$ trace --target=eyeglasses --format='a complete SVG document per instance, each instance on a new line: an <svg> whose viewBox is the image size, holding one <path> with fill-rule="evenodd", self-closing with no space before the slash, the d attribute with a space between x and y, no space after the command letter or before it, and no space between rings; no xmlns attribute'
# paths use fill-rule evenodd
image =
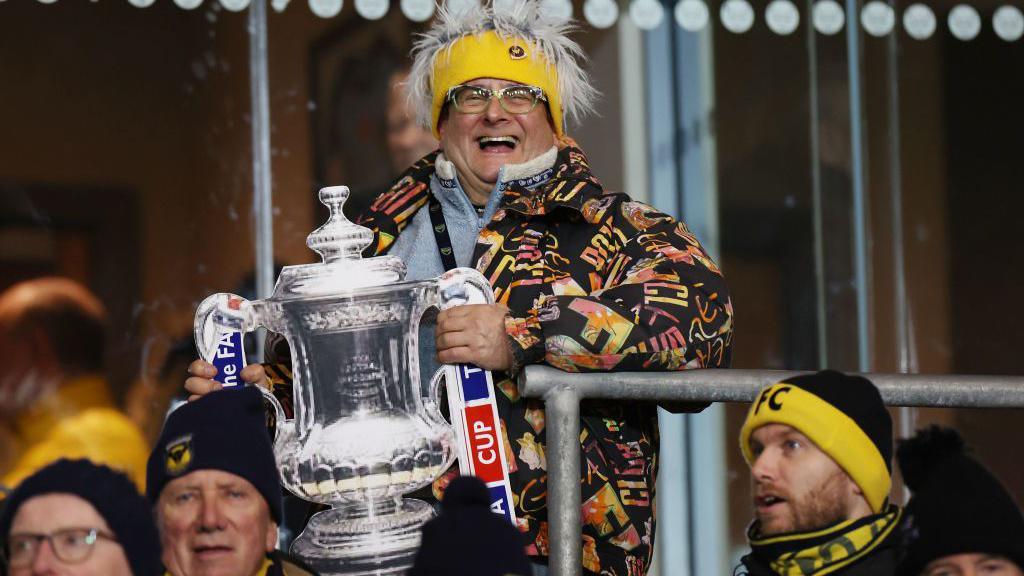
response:
<svg viewBox="0 0 1024 576"><path fill-rule="evenodd" d="M20 568L30 565L34 560L42 541L48 541L54 554L60 561L71 564L83 562L91 555L97 541L101 538L116 542L118 541L114 535L104 533L94 528L69 528L56 531L50 534L35 534L27 533L10 535L4 552L9 566Z"/></svg>
<svg viewBox="0 0 1024 576"><path fill-rule="evenodd" d="M533 86L523 85L514 85L499 89L491 89L469 85L457 85L448 90L446 100L454 105L455 110L464 114L478 114L484 112L490 103L491 98L497 97L501 108L511 114L526 114L532 111L540 100L547 101L542 89Z"/></svg>

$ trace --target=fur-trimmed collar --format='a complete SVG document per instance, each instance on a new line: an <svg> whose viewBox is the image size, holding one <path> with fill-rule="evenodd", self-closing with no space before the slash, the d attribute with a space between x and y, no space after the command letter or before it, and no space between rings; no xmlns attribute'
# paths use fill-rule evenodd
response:
<svg viewBox="0 0 1024 576"><path fill-rule="evenodd" d="M601 184L592 174L586 156L570 138L562 138L559 143L553 164L540 174L549 170L552 174L541 176L546 180L539 184L534 181L538 174L522 179L503 179L504 193L498 212L507 211L529 216L539 216L549 214L559 208L567 208L579 212L587 222L597 223L615 195L605 193ZM375 231L375 242L365 250L365 255L383 254L429 198L431 177L436 174L439 179L443 179L443 173L454 176L454 166L436 151L421 159L406 171L390 189L376 198L367 210L357 217L356 222ZM530 172L545 162L550 151L536 159L512 168L514 174Z"/></svg>
<svg viewBox="0 0 1024 576"><path fill-rule="evenodd" d="M508 210L531 216L550 214L558 208L568 208L578 212L589 222L596 223L607 204L611 201L611 194L606 194L600 182L593 176L586 156L576 145L574 141L565 138L565 145L559 150L553 167L554 173L543 185L531 190L513 181L508 183L502 205Z"/></svg>
<svg viewBox="0 0 1024 576"><path fill-rule="evenodd" d="M510 182L522 181L527 188L531 182L535 185L544 182L550 175L554 164L557 158L558 149L553 145L548 151L528 161L518 164L510 164L503 167L499 174L499 181L496 186L505 189ZM437 155L435 162L435 169L438 177L444 181L450 181L457 180L457 173L454 163L447 159L443 152Z"/></svg>

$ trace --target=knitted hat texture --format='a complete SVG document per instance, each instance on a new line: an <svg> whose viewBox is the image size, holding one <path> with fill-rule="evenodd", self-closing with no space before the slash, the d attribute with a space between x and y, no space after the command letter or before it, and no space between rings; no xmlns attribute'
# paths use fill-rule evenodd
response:
<svg viewBox="0 0 1024 576"><path fill-rule="evenodd" d="M266 415L261 393L253 387L247 386L237 390L220 390L183 405L170 414L148 461L146 495L154 504L168 482L198 470L210 469L232 473L249 481L261 494L267 502L274 521L280 524L282 516L282 494L274 455L266 422Z"/></svg>

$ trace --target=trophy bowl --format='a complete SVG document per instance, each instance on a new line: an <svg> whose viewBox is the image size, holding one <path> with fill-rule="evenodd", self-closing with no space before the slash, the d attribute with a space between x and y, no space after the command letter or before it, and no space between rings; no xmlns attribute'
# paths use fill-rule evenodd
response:
<svg viewBox="0 0 1024 576"><path fill-rule="evenodd" d="M308 236L307 244L322 255L323 263L284 267L270 299L250 301L223 292L206 298L196 312L195 337L200 352L207 361L215 352L218 330L253 331L258 325L281 334L290 344L295 419L287 419L281 405L268 391L263 393L275 410L277 421L274 449L282 484L297 497L332 507L313 516L290 550L322 574L369 575L401 574L410 567L419 545L421 525L434 514L429 504L402 496L428 485L451 465L456 454L453 429L438 412L438 385L421 384L418 350L418 328L423 313L432 307L442 308L467 300L469 292L482 292L493 302L490 286L477 271L460 267L428 281L404 282L405 266L396 256L361 258L362 251L372 240L372 231L349 222L341 211L349 190L344 186L321 189L319 198L332 211L327 223Z"/></svg>

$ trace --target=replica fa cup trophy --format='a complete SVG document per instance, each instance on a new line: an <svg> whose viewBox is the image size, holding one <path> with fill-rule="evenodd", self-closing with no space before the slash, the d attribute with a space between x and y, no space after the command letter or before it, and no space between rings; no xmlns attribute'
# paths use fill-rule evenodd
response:
<svg viewBox="0 0 1024 576"><path fill-rule="evenodd" d="M453 430L438 411L439 377L430 385L421 384L417 337L422 314L432 307L444 308L471 299L493 301L492 289L480 273L461 267L432 280L404 282L405 264L394 255L362 259L361 252L374 240L371 230L347 221L341 209L349 191L346 186L320 189L320 200L331 210L328 222L308 236L307 245L322 256L322 263L284 267L272 297L252 302L230 294L216 294L206 299L197 310L195 328L197 345L204 358L211 361L224 332L252 332L258 325L283 335L290 344L295 416L290 421L275 398L264 391L277 416L274 449L283 486L305 500L332 506L314 516L290 550L322 574L379 575L401 574L410 567L419 544L421 525L434 514L429 504L402 496L427 485L450 466L457 452Z"/></svg>

